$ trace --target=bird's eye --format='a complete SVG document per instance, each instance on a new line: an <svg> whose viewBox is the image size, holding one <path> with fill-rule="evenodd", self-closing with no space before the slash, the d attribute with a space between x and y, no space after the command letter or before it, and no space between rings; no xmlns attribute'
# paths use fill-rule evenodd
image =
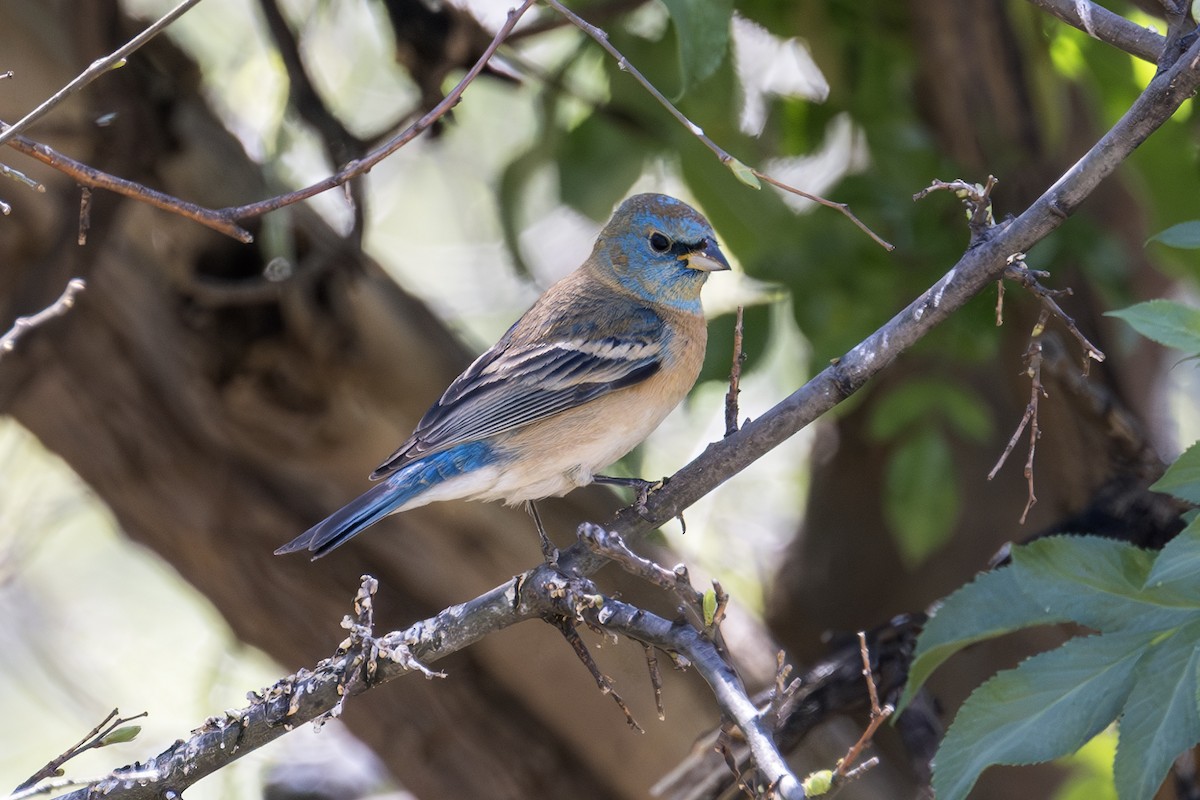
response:
<svg viewBox="0 0 1200 800"><path fill-rule="evenodd" d="M653 232L649 239L650 245L655 252L662 253L667 252L671 246L671 242L669 238L663 234L658 232Z"/></svg>

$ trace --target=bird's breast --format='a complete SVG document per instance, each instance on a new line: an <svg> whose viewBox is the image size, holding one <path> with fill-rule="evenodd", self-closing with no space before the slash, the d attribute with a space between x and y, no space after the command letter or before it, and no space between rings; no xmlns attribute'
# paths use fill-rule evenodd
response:
<svg viewBox="0 0 1200 800"><path fill-rule="evenodd" d="M656 373L640 383L610 393L509 434L500 446L511 456L504 474L500 476L488 499L503 499L510 503L561 495L592 481L593 475L623 457L646 438L686 396L696 381L703 362L707 330L701 316L678 313L678 319L669 319L662 366Z"/></svg>

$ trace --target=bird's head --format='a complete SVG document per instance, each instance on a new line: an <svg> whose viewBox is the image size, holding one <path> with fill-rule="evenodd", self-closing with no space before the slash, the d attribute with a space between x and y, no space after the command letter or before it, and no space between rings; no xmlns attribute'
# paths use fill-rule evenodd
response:
<svg viewBox="0 0 1200 800"><path fill-rule="evenodd" d="M662 303L693 312L700 312L700 290L710 272L730 269L729 263L717 244L711 225L699 212L680 200L662 194L638 194L623 202L598 237L591 261L604 278L614 280L621 287L650 302Z"/></svg>

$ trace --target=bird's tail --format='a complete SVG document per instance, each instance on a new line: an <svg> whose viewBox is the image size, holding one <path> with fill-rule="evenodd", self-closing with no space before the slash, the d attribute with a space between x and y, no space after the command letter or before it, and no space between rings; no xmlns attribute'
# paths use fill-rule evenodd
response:
<svg viewBox="0 0 1200 800"><path fill-rule="evenodd" d="M313 553L312 559L319 558L390 514L429 502L428 498L420 499L420 495L440 484L496 462L497 456L486 442L471 442L448 450L429 455L405 466L296 538L276 550L276 556L308 549Z"/></svg>
<svg viewBox="0 0 1200 800"><path fill-rule="evenodd" d="M279 555L310 549L313 559L321 557L401 507L426 487L419 484L397 486L388 481L376 485L274 552Z"/></svg>

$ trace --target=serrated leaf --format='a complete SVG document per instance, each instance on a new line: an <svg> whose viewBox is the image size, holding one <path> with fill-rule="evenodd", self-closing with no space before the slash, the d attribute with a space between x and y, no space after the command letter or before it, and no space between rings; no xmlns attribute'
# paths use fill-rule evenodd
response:
<svg viewBox="0 0 1200 800"><path fill-rule="evenodd" d="M918 565L945 543L953 532L953 526L959 511L959 494L948 445L940 432L930 427L917 431L893 451L886 466L884 504L884 513L904 561L910 567Z"/></svg>
<svg viewBox="0 0 1200 800"><path fill-rule="evenodd" d="M1197 681L1196 676L1200 658L1197 642L1200 638L1200 620L1180 629L1166 639L1156 642L1138 665L1133 688L1124 706L1119 725L1119 741L1114 766L1114 778L1121 800L1150 800L1164 780L1174 759L1200 741L1200 715L1196 702Z"/></svg>
<svg viewBox="0 0 1200 800"><path fill-rule="evenodd" d="M115 729L100 739L99 744L101 747L113 744L124 743L133 741L140 733L143 728L139 725L129 725L120 727Z"/></svg>
<svg viewBox="0 0 1200 800"><path fill-rule="evenodd" d="M1044 538L1015 549L1012 554L1018 585L1033 603L1046 609L1048 613L1067 618L1093 629L1103 631L1161 631L1185 623L1195 607L1181 606L1177 592L1170 588L1144 587L1157 554L1118 541L1098 537L1058 535ZM1200 602L1200 594L1196 594L1193 602Z"/></svg>
<svg viewBox="0 0 1200 800"><path fill-rule="evenodd" d="M1167 246L1180 249L1200 249L1200 220L1192 220L1172 226L1149 238L1148 242L1158 242Z"/></svg>
<svg viewBox="0 0 1200 800"><path fill-rule="evenodd" d="M1179 349L1190 355L1200 354L1200 311L1173 301L1158 299L1137 304L1124 309L1106 312L1106 315L1123 319L1142 335L1165 346Z"/></svg>
<svg viewBox="0 0 1200 800"><path fill-rule="evenodd" d="M932 672L954 653L972 644L1027 627L1059 623L1066 620L1033 603L1020 589L1013 567L1009 566L979 575L974 581L960 588L946 598L926 624L918 639L907 685L899 706L901 711Z"/></svg>
<svg viewBox="0 0 1200 800"><path fill-rule="evenodd" d="M732 0L664 0L677 34L681 79L681 94L713 74L721 64L728 53L732 12Z"/></svg>
<svg viewBox="0 0 1200 800"><path fill-rule="evenodd" d="M1002 671L973 692L960 709L934 760L933 788L939 800L964 799L984 769L991 765L1039 763L1073 752L1106 727L1120 711L1130 691L1135 668L1150 637L1144 632L1126 632L1074 638L1055 650L1032 657L1014 669Z"/></svg>
<svg viewBox="0 0 1200 800"><path fill-rule="evenodd" d="M1200 441L1192 444L1166 471L1160 479L1150 486L1152 490L1169 494L1192 503L1200 503Z"/></svg>
<svg viewBox="0 0 1200 800"><path fill-rule="evenodd" d="M1154 588L1166 591L1174 589L1186 597L1195 598L1200 581L1200 517L1191 521L1182 531L1166 544L1156 559L1145 584L1149 588Z"/></svg>

